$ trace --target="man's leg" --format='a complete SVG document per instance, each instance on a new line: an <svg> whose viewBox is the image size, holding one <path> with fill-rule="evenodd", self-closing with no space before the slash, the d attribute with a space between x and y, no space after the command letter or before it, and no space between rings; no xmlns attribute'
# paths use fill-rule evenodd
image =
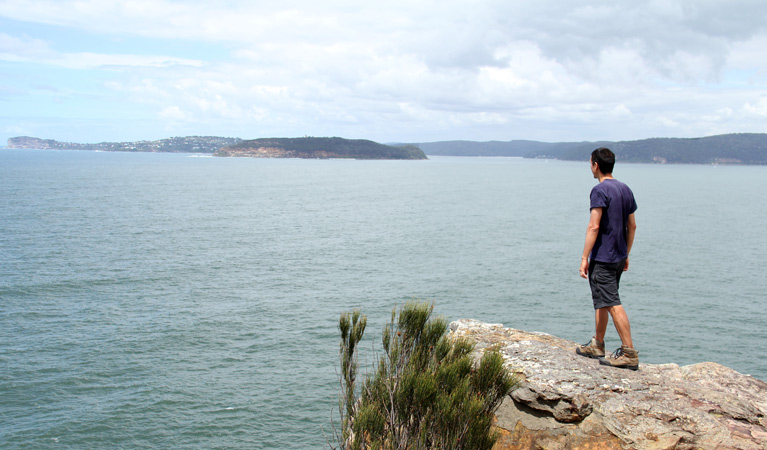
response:
<svg viewBox="0 0 767 450"><path fill-rule="evenodd" d="M609 312L624 347L633 348L633 344L629 320L625 311L622 305L618 305L616 306L602 308L602 310L606 310L605 317L608 311ZM599 333L599 326L600 324L598 320L597 329L597 333ZM602 331L602 340L604 339L604 328ZM603 325L606 327L606 317Z"/></svg>
<svg viewBox="0 0 767 450"><path fill-rule="evenodd" d="M620 302L618 291L620 279L625 264L625 260L615 264L594 264L594 270L589 273L589 280L596 310L595 317L597 335L593 340L604 339L609 314L611 316L622 343L621 347L612 356L599 358L600 364L633 370L639 370L638 353L633 347L633 342L631 336L630 325L627 315Z"/></svg>
<svg viewBox="0 0 767 450"><path fill-rule="evenodd" d="M604 357L599 359L600 364L615 367L633 370L638 370L639 366L638 357L638 352L633 348L633 344L631 336L629 320L622 305L608 307L602 308L607 310L612 318L622 342L622 346L609 357Z"/></svg>
<svg viewBox="0 0 767 450"><path fill-rule="evenodd" d="M595 310L595 323L596 333L595 338L600 342L604 342L609 316L607 308L601 308Z"/></svg>

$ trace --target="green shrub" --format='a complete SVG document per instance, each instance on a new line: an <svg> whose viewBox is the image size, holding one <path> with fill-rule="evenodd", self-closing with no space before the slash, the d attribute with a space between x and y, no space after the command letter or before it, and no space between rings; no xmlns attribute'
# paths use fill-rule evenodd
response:
<svg viewBox="0 0 767 450"><path fill-rule="evenodd" d="M385 450L448 449L490 450L498 437L490 430L494 413L518 381L503 367L503 358L497 350L486 351L478 363L473 362L470 355L474 347L470 341L463 339L450 340L447 335L447 323L443 317L432 318L433 304L413 302L403 306L397 315L393 309L391 322L384 327L382 339L384 351L373 370L359 388L356 384L358 366L356 350L365 330L366 318L358 311L342 314L339 323L342 338L340 349L342 391L339 411L342 417L341 432L337 434L338 448L344 450L380 449Z"/></svg>

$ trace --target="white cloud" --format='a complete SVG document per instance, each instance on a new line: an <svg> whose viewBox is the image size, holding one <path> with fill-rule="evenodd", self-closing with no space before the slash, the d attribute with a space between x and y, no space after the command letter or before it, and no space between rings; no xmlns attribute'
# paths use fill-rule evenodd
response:
<svg viewBox="0 0 767 450"><path fill-rule="evenodd" d="M183 121L188 119L188 115L183 112L180 107L176 106L168 106L163 108L159 114L159 117L175 121Z"/></svg>
<svg viewBox="0 0 767 450"><path fill-rule="evenodd" d="M76 70L110 72L103 86L128 101L148 106L159 119L201 124L224 124L242 128L292 130L294 135L389 130L388 140L421 139L417 136L485 139L471 134L477 129L488 138L555 138L575 139L638 138L661 134L696 134L718 127L736 126L736 115L755 131L767 131L762 123L750 122L765 107L757 95L766 91L767 63L762 56L767 34L762 18L767 14L767 4L760 1L728 1L661 0L605 2L486 0L470 4L456 1L329 2L278 1L62 0L0 0L0 17L56 26L122 42L118 52L67 47L66 42L9 32L0 35L0 59L9 63L36 63ZM209 58L211 50L174 55L173 42L214 46L215 58ZM131 46L132 39L160 39L163 50L148 54Z"/></svg>
<svg viewBox="0 0 767 450"><path fill-rule="evenodd" d="M761 117L767 117L767 95L763 95L753 103L749 102L744 105L743 109L746 114L753 115Z"/></svg>
<svg viewBox="0 0 767 450"><path fill-rule="evenodd" d="M109 68L116 69L120 67L141 67L164 68L177 65L182 65L200 67L203 63L198 60L162 56L121 54L101 54L88 52L70 53L60 53L55 51L50 44L40 39L20 38L0 33L0 60L11 62L24 62L42 64L74 69L80 69Z"/></svg>
<svg viewBox="0 0 767 450"><path fill-rule="evenodd" d="M36 58L50 58L54 53L45 41L38 39L34 39L26 37L18 37L9 35L4 33L0 33L0 59L8 61L19 61L30 60Z"/></svg>
<svg viewBox="0 0 767 450"><path fill-rule="evenodd" d="M89 53L74 53L70 54L61 54L59 58L40 62L56 65L72 69L86 69L101 68L117 70L126 67L166 68L178 65L199 67L204 64L200 61L196 60L163 56L141 55L124 55L117 54L113 55Z"/></svg>

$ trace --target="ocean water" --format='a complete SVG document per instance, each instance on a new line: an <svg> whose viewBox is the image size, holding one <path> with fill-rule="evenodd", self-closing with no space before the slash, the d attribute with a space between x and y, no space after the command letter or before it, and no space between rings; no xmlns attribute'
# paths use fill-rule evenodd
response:
<svg viewBox="0 0 767 450"><path fill-rule="evenodd" d="M361 361L370 361L380 349L380 333L393 308L411 300L434 301L436 312L450 319L471 318L584 342L593 334L593 313L588 286L577 274L588 217L588 193L594 183L587 163L501 158L432 157L429 161L279 160L212 158L199 155L0 150L0 449L312 449L325 447L337 406L338 316L356 307L369 317ZM766 380L767 252L767 167L626 165L617 164L614 176L632 186L638 202L638 229L629 270L622 280L621 290L642 362L689 364L711 360ZM609 348L620 344L611 325L607 337Z"/></svg>

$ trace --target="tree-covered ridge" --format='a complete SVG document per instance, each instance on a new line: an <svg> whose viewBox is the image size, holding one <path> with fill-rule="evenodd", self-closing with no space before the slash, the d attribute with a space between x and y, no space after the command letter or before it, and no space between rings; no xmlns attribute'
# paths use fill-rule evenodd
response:
<svg viewBox="0 0 767 450"><path fill-rule="evenodd" d="M635 162L680 163L719 164L767 164L767 134L729 134L701 138L679 139L649 139L637 141L619 142L614 145L614 151L621 156L622 161Z"/></svg>
<svg viewBox="0 0 767 450"><path fill-rule="evenodd" d="M361 139L353 140L336 137L304 137L302 138L266 138L247 140L222 148L213 155L216 156L260 157L273 158L314 158L325 159L338 158L361 159L427 159L423 151L415 145L392 146Z"/></svg>
<svg viewBox="0 0 767 450"><path fill-rule="evenodd" d="M603 146L611 148L616 154L620 161L643 163L720 164L767 164L767 134L753 133L742 133L696 138L655 138L632 141L563 142L551 143L518 140L505 142L495 141L487 142L451 141L418 144L428 155L472 156L503 156L573 160L587 160L594 149Z"/></svg>

